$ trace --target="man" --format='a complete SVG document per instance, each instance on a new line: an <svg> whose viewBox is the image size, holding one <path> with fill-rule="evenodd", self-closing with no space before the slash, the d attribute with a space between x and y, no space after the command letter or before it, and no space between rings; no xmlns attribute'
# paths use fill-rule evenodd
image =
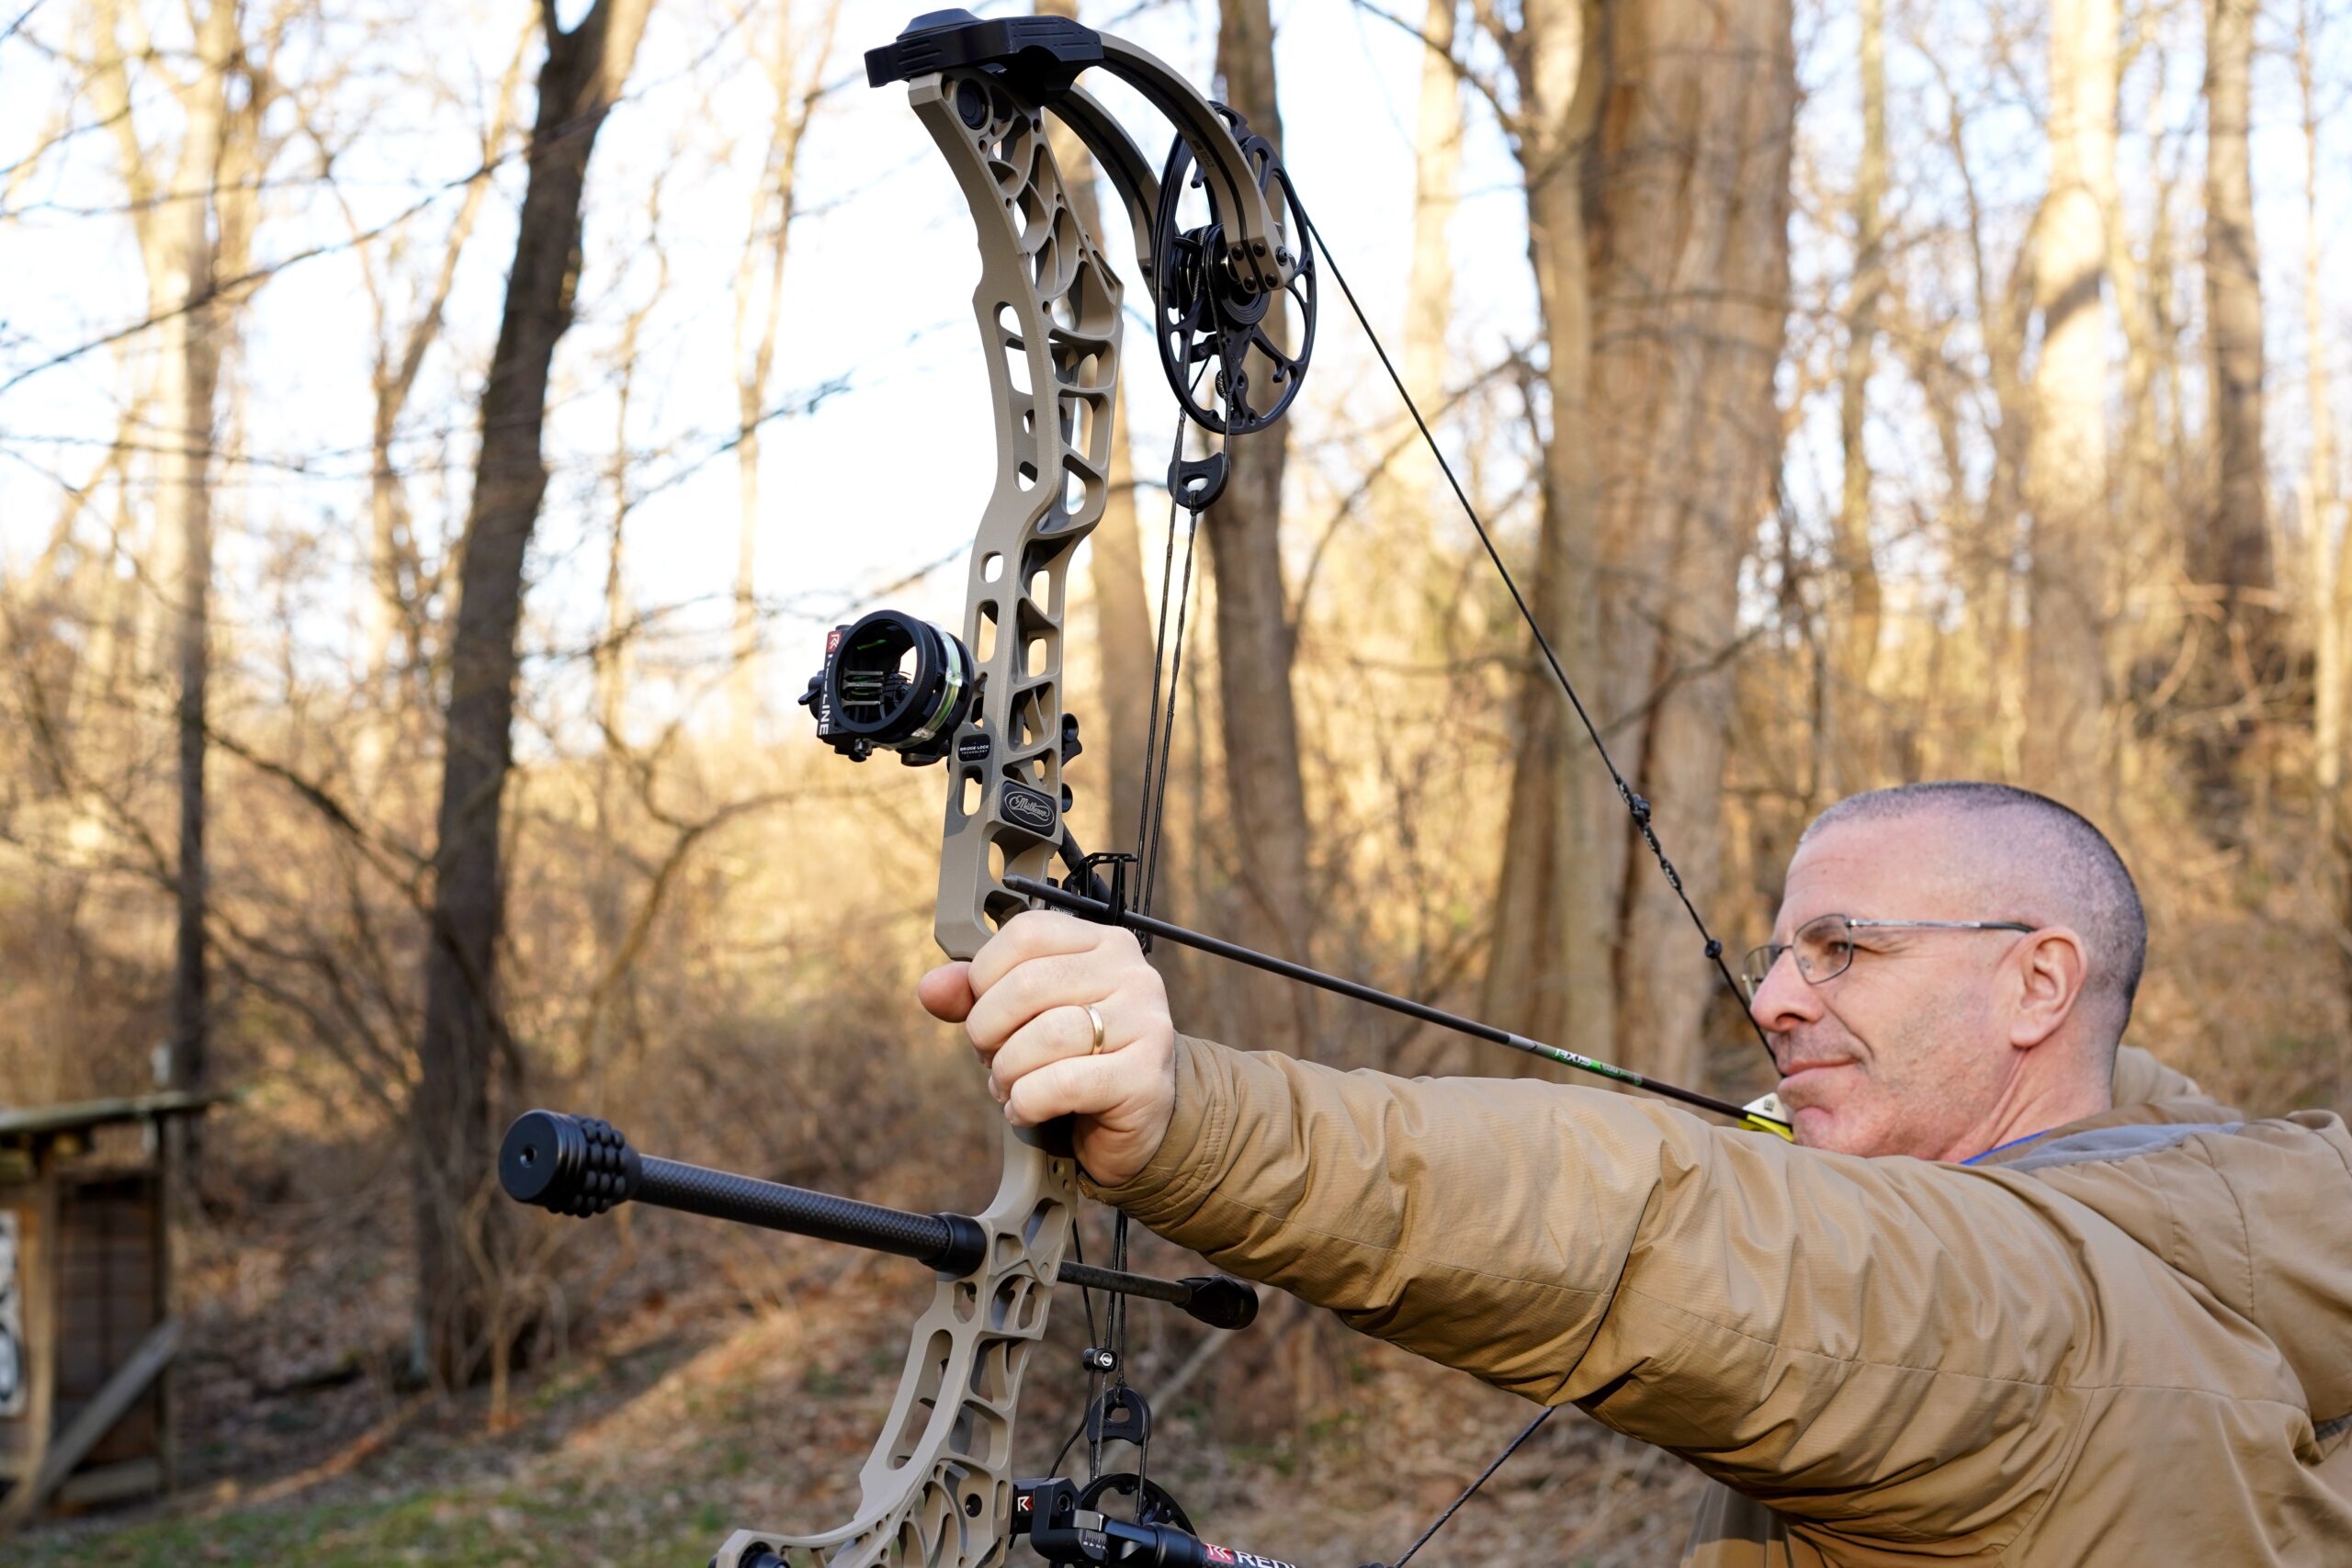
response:
<svg viewBox="0 0 2352 1568"><path fill-rule="evenodd" d="M1069 1115L1090 1190L1218 1264L1330 1308L1354 1326L1543 1403L1572 1402L1613 1428L1672 1450L1716 1480L1684 1558L1690 1568L1984 1562L2023 1565L2352 1563L2352 1137L2331 1113L2249 1122L2133 1051L2116 1061L2144 952L2145 926L2129 874L2097 829L2049 799L1999 785L1943 783L1854 796L1812 825L1792 859L1772 942L1748 958L1753 1013L1770 1034L1800 1145L1713 1125L1666 1105L1581 1088L1350 1074L1176 1036L1159 982L1125 934L1049 914L1015 919L971 963L933 971L920 994L935 1015L963 1021L1014 1123Z"/></svg>

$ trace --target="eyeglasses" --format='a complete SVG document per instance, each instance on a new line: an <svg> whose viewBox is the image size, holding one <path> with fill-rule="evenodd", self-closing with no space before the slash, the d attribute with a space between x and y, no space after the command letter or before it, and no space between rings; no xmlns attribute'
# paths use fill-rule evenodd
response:
<svg viewBox="0 0 2352 1568"><path fill-rule="evenodd" d="M1858 930L1917 930L2032 932L2038 926L2007 921L1891 920L1855 919L1838 913L1820 916L1797 929L1791 942L1764 944L1750 951L1740 963L1741 986L1752 1002L1782 954L1792 954L1801 977L1816 986L1843 974L1850 965L1854 953L1853 932Z"/></svg>

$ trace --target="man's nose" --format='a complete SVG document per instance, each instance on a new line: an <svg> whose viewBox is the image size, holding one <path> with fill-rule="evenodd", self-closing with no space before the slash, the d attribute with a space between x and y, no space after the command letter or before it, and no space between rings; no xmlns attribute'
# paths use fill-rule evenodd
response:
<svg viewBox="0 0 2352 1568"><path fill-rule="evenodd" d="M1770 1035L1783 1034L1800 1024L1817 1021L1823 1012L1819 992L1799 974L1795 954L1783 952L1773 964L1750 1001L1749 1010L1756 1022Z"/></svg>

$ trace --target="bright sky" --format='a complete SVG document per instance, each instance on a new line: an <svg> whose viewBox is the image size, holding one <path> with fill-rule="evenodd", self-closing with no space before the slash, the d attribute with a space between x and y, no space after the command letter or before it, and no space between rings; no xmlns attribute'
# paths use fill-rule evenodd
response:
<svg viewBox="0 0 2352 1568"><path fill-rule="evenodd" d="M775 636L815 655L822 625L869 590L967 546L992 469L983 366L967 299L978 271L969 221L949 173L897 87L866 89L858 57L903 26L908 0L847 0L831 78L851 80L821 107L806 151L773 403L843 378L852 389L766 430L759 590L790 614ZM769 108L754 59L773 19L740 24L722 0L659 0L628 101L609 120L595 151L580 320L560 352L534 609L540 646L577 646L597 626L615 439L614 346L622 320L652 291L657 267L646 209L657 186L669 290L645 323L628 435L647 497L628 521L630 587L640 608L707 603L683 621L716 626L735 570L737 512L732 345L734 277ZM265 562L299 536L321 539L295 625L315 656L356 651L348 596L364 547L370 324L356 260L339 253L288 266L249 312L231 446L253 460L223 466L225 609L269 641L280 604L257 590ZM361 62L368 76L328 104L346 217L314 183L276 191L259 254L279 258L384 221L470 166L469 130L514 43L514 8L363 30L338 24L289 71L326 52ZM1306 197L1385 333L1396 335L1409 225L1419 44L1366 15L1321 0L1284 17L1281 65L1291 163ZM28 180L0 233L0 265L11 278L0 378L139 318L143 289L125 224L74 210L119 204L114 150L103 132L78 137ZM115 350L98 350L0 393L0 534L10 563L40 547L68 481L86 477L109 437L130 371ZM473 242L447 336L420 388L399 458L414 472L421 525L455 527L469 478L471 396L494 329L520 170L510 166ZM1508 155L1490 129L1474 132L1460 222L1461 351L1481 356L1528 321L1530 290ZM1363 341L1331 289L1302 434L1363 387ZM15 41L0 47L0 157L12 161L47 128L40 60ZM1130 321L1126 389L1139 454L1164 454L1173 421L1148 332ZM1204 82L1215 47L1209 14L1158 8L1125 21L1125 34ZM1094 85L1156 161L1170 134L1136 96L1107 77ZM406 274L431 265L457 197L447 193L411 223ZM932 608L952 615L962 589L960 561L933 576ZM300 133L280 164L282 180L314 173L318 148ZM445 104L400 75L423 69L427 43ZM1134 277L1124 223L1105 239L1124 276ZM69 41L60 0L46 43Z"/></svg>
<svg viewBox="0 0 2352 1568"><path fill-rule="evenodd" d="M858 57L896 34L917 0L846 0L831 77L847 84L820 110L805 158L773 403L843 378L851 389L766 431L759 591L775 606L781 702L814 665L823 626L877 586L946 559L904 603L951 618L990 464L982 363L967 305L977 261L960 196L899 88L865 89ZM537 651L578 649L597 633L615 446L615 340L666 262L669 288L644 323L628 438L644 499L628 522L630 593L686 651L707 650L732 582L736 541L731 291L769 107L755 57L775 25L773 6L738 12L739 0L659 0L628 98L607 124L595 153L580 318L559 356L530 637ZM286 266L254 302L223 443L246 459L222 465L222 609L241 659L260 676L292 626L299 667L324 670L357 652L353 595L364 550L370 322L357 260L346 250ZM471 138L524 17L513 0L401 0L411 8L301 29L280 67L295 82L345 70L345 84L273 118L287 137L258 248L266 262L329 245L430 198L400 236L401 289L430 269L458 197L441 188L472 166ZM1385 338L1397 337L1414 177L1410 133L1421 46L1346 0L1295 0L1276 9L1288 159L1302 194ZM125 223L111 132L78 133L17 181L0 228L0 379L139 319L144 288ZM17 569L50 533L62 491L96 467L152 338L135 335L0 391L0 568ZM494 329L521 170L503 168L400 447L422 528L445 536L461 520L470 472L472 401ZM1532 335L1533 309L1514 168L1490 117L1474 97L1456 252L1455 377ZM2301 148L2284 62L2274 53L2257 92L2257 182L2274 343L2274 459L2285 472L2301 450ZM0 176L66 115L84 126L87 104L67 105L56 51L87 47L75 0L43 0L0 49ZM1899 41L1906 28L1932 27L1939 59L1965 60L1994 18L1935 6L1909 22L1896 7L1897 208L1943 205L1951 181L1925 150L1939 106L1927 53ZM1854 140L1851 14L1842 3L1801 13L1801 74L1807 92L1800 178L1816 191L1842 189ZM1370 419L1392 414L1359 333L1328 280L1316 368L1295 423L1294 448L1341 485L1349 449L1329 443L1343 407ZM1215 19L1206 5L1090 15L1207 85ZM2018 107L1983 122L1980 176L2015 220L2040 185L2040 140ZM2166 125L2190 175L2177 223L2196 223L2195 11L2184 5L2167 28ZM1149 334L1130 322L1126 388L1142 471L1159 468L1172 425ZM1790 484L1800 502L1836 491L1835 436L1817 405L1800 424ZM1813 299L1842 267L1841 238L1799 220L1799 290ZM1169 133L1132 94L1104 78L1094 85L1155 158ZM1897 396L1873 434L1898 472L1919 435ZM175 134L152 82L138 106L151 142ZM2030 48L2023 80L1965 67L2014 105L2032 88ZM1111 222L1106 244L1138 298L1123 223ZM2346 181L2341 125L2323 188L2340 197ZM314 177L329 148L345 209ZM2346 297L2337 279L2330 321L2340 353ZM288 559L300 567L290 591L263 590ZM1797 343L1826 343L1819 320L1800 318ZM81 538L103 543L102 515L85 520ZM2333 242L2346 204L2329 199Z"/></svg>

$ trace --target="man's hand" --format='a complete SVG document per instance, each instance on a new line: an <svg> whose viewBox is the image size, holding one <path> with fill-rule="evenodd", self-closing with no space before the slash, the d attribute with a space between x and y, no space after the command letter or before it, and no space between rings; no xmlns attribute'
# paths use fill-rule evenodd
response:
<svg viewBox="0 0 2352 1568"><path fill-rule="evenodd" d="M1103 1186L1117 1186L1137 1176L1156 1153L1169 1126L1174 1106L1174 1032L1162 981L1146 961L1131 932L1040 909L1016 916L967 963L950 963L928 973L919 984L918 999L937 1019L963 1022L1010 1122L1025 1128L1066 1115L1073 1116L1073 1150L1088 1174Z"/></svg>

